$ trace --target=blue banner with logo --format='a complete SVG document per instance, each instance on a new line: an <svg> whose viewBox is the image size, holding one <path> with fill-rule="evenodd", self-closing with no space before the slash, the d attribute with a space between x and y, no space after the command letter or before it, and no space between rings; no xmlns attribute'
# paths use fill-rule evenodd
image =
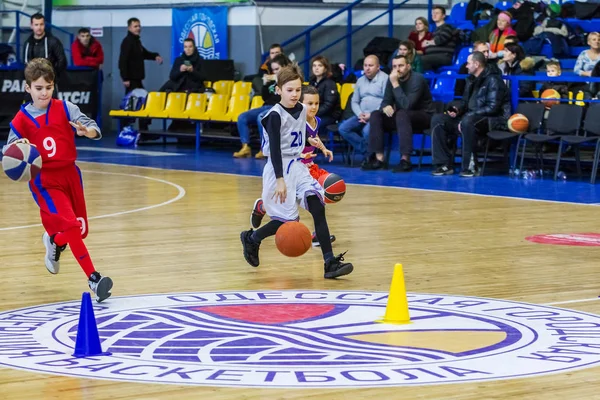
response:
<svg viewBox="0 0 600 400"><path fill-rule="evenodd" d="M183 44L185 39L189 38L193 39L200 55L204 59L228 59L228 53L227 27L228 7L222 6L214 7L174 8L172 14L172 60L181 55L183 51Z"/></svg>

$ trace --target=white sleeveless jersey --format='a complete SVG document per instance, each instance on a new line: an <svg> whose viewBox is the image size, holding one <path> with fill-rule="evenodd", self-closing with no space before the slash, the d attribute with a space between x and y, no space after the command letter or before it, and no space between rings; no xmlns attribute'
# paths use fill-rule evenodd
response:
<svg viewBox="0 0 600 400"><path fill-rule="evenodd" d="M305 145L306 125L306 108L303 104L302 109L298 118L294 119L278 102L268 112L263 118L264 119L273 112L279 114L281 121L281 129L280 133L281 139L281 153L283 158L289 158L298 157L301 155ZM264 155L270 158L269 135L265 127L262 137L262 143L261 148Z"/></svg>

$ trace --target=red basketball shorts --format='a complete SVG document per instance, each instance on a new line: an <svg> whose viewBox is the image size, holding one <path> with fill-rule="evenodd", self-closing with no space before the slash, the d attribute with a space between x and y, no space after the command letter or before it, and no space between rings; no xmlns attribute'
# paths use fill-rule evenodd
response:
<svg viewBox="0 0 600 400"><path fill-rule="evenodd" d="M88 233L88 223L81 171L76 165L55 169L42 169L39 175L33 180L29 184L33 197L40 209L41 221L47 233L51 236L74 227L81 228L82 238L86 237Z"/></svg>
<svg viewBox="0 0 600 400"><path fill-rule="evenodd" d="M309 167L309 171L311 176L316 180L318 181L321 176L329 174L330 173L323 169L320 169L318 165L314 163L312 163Z"/></svg>

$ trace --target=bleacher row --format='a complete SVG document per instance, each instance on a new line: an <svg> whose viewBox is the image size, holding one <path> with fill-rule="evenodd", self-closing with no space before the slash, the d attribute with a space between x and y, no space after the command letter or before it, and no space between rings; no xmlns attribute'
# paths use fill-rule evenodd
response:
<svg viewBox="0 0 600 400"><path fill-rule="evenodd" d="M135 111L111 110L109 116L117 118L145 118L168 119L187 119L197 121L236 122L240 114L252 109L261 107L264 103L262 97L257 95L251 97L252 87L251 82L237 81L218 81L213 83L205 82L206 87L212 88L216 93L192 93L188 94L177 92L150 92L142 109ZM343 85L338 84L338 90L341 95L341 107L345 108L348 97L354 90L354 84L347 83Z"/></svg>

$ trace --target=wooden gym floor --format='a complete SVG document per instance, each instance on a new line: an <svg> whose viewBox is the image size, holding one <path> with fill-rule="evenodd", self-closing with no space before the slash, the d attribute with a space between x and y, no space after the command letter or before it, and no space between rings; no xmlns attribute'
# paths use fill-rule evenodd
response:
<svg viewBox="0 0 600 400"><path fill-rule="evenodd" d="M208 291L315 289L326 290L388 291L395 262L403 264L408 292L475 296L541 304L567 302L556 306L600 315L598 296L598 264L600 248L543 245L525 241L525 237L549 232L597 232L600 209L594 205L534 201L513 198L476 196L457 193L359 185L350 185L342 203L326 207L331 230L338 238L333 247L337 253L349 250L345 258L355 264L355 273L336 281L323 280L321 252L315 248L299 259L289 259L279 254L271 240L262 244L260 268L250 268L242 258L239 232L248 226L249 210L261 190L259 177L154 169L82 162L91 233L86 242L98 271L114 279L113 296ZM0 369L0 399L116 399L305 399L380 398L424 399L600 399L600 368L589 368L565 373L526 378L443 385L405 386L383 388L309 389L256 389L119 382L36 373L4 367ZM68 250L63 255L60 275L52 276L46 272L37 209L26 186L0 180L0 237L3 242L0 270L0 312L50 303L78 300L87 288L83 274ZM304 222L312 228L309 214L300 212Z"/></svg>

